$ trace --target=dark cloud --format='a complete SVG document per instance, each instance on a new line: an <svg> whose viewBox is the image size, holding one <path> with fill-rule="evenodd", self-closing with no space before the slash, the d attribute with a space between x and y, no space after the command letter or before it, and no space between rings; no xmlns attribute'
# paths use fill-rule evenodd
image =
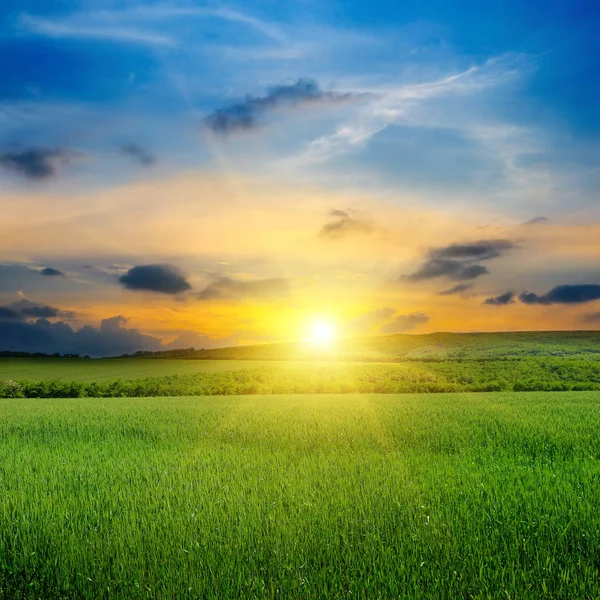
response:
<svg viewBox="0 0 600 600"><path fill-rule="evenodd" d="M488 260L499 257L506 251L514 247L513 241L505 240L488 240L470 243L460 244L453 244L443 247L431 250L429 254L430 258L441 260L447 259L458 260Z"/></svg>
<svg viewBox="0 0 600 600"><path fill-rule="evenodd" d="M7 306L0 306L0 320L11 319L20 319L22 318L19 312Z"/></svg>
<svg viewBox="0 0 600 600"><path fill-rule="evenodd" d="M64 311L58 308L52 306L40 304L27 299L23 299L0 308L0 318L7 318L25 320L35 318L49 319L58 317L71 319L77 315L71 311Z"/></svg>
<svg viewBox="0 0 600 600"><path fill-rule="evenodd" d="M501 306L511 304L515 302L514 298L515 296L514 292L509 291L509 292L504 293L495 297L491 297L486 299L483 303L484 305Z"/></svg>
<svg viewBox="0 0 600 600"><path fill-rule="evenodd" d="M526 292L521 293L519 298L523 303L531 305L536 304L550 305L553 304L577 304L591 302L600 299L600 285L592 284L581 284L579 285L560 285L553 288L544 295L538 295L534 293Z"/></svg>
<svg viewBox="0 0 600 600"><path fill-rule="evenodd" d="M137 161L144 166L148 167L153 165L156 161L156 157L147 149L137 144L127 144L120 147L121 152L133 158Z"/></svg>
<svg viewBox="0 0 600 600"><path fill-rule="evenodd" d="M20 313L23 317L30 318L53 318L57 317L61 315L61 311L55 307L47 306L41 306L32 306L23 308Z"/></svg>
<svg viewBox="0 0 600 600"><path fill-rule="evenodd" d="M430 250L424 263L414 273L403 276L406 280L414 282L442 277L454 280L462 281L474 279L489 272L485 266L478 264L478 262L491 260L500 257L507 251L515 247L513 241L501 240L483 240L475 242L462 244L454 244Z"/></svg>
<svg viewBox="0 0 600 600"><path fill-rule="evenodd" d="M102 320L99 327L85 326L75 329L63 321L52 323L46 319L39 319L33 323L16 318L2 317L4 311L0 307L0 351L33 352L89 355L93 357L114 356L142 351L156 351L190 347L203 348L211 348L237 345L238 341L236 337L220 338L211 338L205 335L192 332L183 332L179 338L170 344L163 344L159 338L142 333L136 329L124 327L129 320L121 315L115 316Z"/></svg>
<svg viewBox="0 0 600 600"><path fill-rule="evenodd" d="M585 323L600 323L600 312L597 312L593 313L587 314L582 317L581 321Z"/></svg>
<svg viewBox="0 0 600 600"><path fill-rule="evenodd" d="M289 294L289 284L286 279L278 278L249 281L242 281L236 280L226 277L221 277L208 285L205 289L198 293L197 297L202 300L223 299L270 298L277 298Z"/></svg>
<svg viewBox="0 0 600 600"><path fill-rule="evenodd" d="M544 216L538 216L526 222L523 224L528 225L541 224L549 222L550 219Z"/></svg>
<svg viewBox="0 0 600 600"><path fill-rule="evenodd" d="M461 294L473 288L473 283L460 283L448 289L439 292L439 295L445 296L450 295Z"/></svg>
<svg viewBox="0 0 600 600"><path fill-rule="evenodd" d="M64 272L61 271L57 269L50 267L46 267L46 268L41 269L40 274L44 276L54 276L63 277L65 276Z"/></svg>
<svg viewBox="0 0 600 600"><path fill-rule="evenodd" d="M363 219L352 217L349 212L337 209L330 210L330 216L336 217L336 220L326 223L322 228L319 235L326 238L333 239L340 239L348 235L355 234L367 234L372 232L374 228L370 223Z"/></svg>
<svg viewBox="0 0 600 600"><path fill-rule="evenodd" d="M135 266L126 273L119 277L119 282L128 289L139 291L150 291L161 293L174 295L182 293L191 289L191 286L182 272L172 265L166 264L154 264L152 265L145 265Z"/></svg>
<svg viewBox="0 0 600 600"><path fill-rule="evenodd" d="M421 312L417 312L406 315L397 315L391 322L384 325L379 329L380 332L386 334L391 334L407 332L413 329L419 325L427 323L429 320L429 316Z"/></svg>
<svg viewBox="0 0 600 600"><path fill-rule="evenodd" d="M0 165L7 169L14 171L31 180L41 180L50 178L56 176L61 169L83 155L81 153L69 149L61 148L30 148L25 150L7 151L0 155Z"/></svg>
<svg viewBox="0 0 600 600"><path fill-rule="evenodd" d="M469 280L474 279L489 272L485 266L476 264L466 264L460 261L432 259L427 261L415 272L403 277L409 281L415 282L440 277L446 277L453 280Z"/></svg>
<svg viewBox="0 0 600 600"><path fill-rule="evenodd" d="M204 125L215 133L225 135L241 131L254 129L258 126L261 118L266 112L283 106L291 107L309 103L327 103L340 102L354 98L353 94L334 91L323 92L315 80L300 77L294 84L269 87L266 96L248 96L242 101L217 110L207 116L204 120Z"/></svg>
<svg viewBox="0 0 600 600"><path fill-rule="evenodd" d="M45 319L40 319L33 323L18 320L12 321L0 321L0 350L27 352L60 353L68 353L93 356L113 356L143 350L162 350L161 340L141 333L134 329L126 329L121 326L127 321L124 317L118 316L102 321L99 328L88 326L75 330L65 322L52 323Z"/></svg>

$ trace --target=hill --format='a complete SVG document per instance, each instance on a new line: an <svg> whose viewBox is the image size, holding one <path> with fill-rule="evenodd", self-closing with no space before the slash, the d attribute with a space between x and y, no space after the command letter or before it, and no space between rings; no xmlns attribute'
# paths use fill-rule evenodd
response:
<svg viewBox="0 0 600 600"><path fill-rule="evenodd" d="M340 340L334 347L326 349L318 348L302 342L277 343L202 350L189 349L155 353L143 352L130 356L154 358L172 358L206 360L316 360L369 361L384 362L458 360L467 359L475 360L504 359L533 356L574 356L600 359L600 331L570 331L548 332L534 332L436 333L419 335L403 334L373 337L351 338Z"/></svg>

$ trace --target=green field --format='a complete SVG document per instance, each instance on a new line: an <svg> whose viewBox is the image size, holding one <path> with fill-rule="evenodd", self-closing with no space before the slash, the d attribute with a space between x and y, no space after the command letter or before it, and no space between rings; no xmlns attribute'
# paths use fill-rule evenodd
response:
<svg viewBox="0 0 600 600"><path fill-rule="evenodd" d="M600 331L526 331L522 332L502 332L456 333L440 332L428 334L404 334L349 338L342 340L338 345L328 349L319 349L301 342L277 343L202 350L183 350L155 353L154 356L201 359L256 360L304 360L319 359L353 361L373 361L390 362L411 360L504 359L508 357L549 357L554 356L589 357L600 359Z"/></svg>
<svg viewBox="0 0 600 600"><path fill-rule="evenodd" d="M475 359L388 363L327 361L319 362L297 361L216 361L144 359L84 360L58 359L3 359L0 369L0 397L56 398L65 397L122 397L318 393L414 393L501 391L567 391L600 390L600 361L588 358L553 356L549 357L518 357L503 359Z"/></svg>
<svg viewBox="0 0 600 600"><path fill-rule="evenodd" d="M205 372L218 372L252 368L264 364L258 361L234 361L212 360L193 361L169 359L154 360L142 359L99 359L89 360L54 358L35 359L31 358L0 358L0 380L51 380L88 382L95 381L113 381L117 379L140 379L151 377L177 375L187 375Z"/></svg>
<svg viewBox="0 0 600 600"><path fill-rule="evenodd" d="M595 599L600 597L600 435L600 393L596 392L510 394L243 396L214 398L10 399L0 400L0 598L169 598L439 598Z"/></svg>

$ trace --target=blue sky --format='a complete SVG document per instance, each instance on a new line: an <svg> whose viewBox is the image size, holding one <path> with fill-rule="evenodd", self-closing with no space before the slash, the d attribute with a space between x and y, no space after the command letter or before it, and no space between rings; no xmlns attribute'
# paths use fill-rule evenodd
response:
<svg viewBox="0 0 600 600"><path fill-rule="evenodd" d="M321 272L321 281L360 279L366 281L348 315L396 302L406 314L433 314L420 326L435 328L436 290L407 288L395 299L388 284L402 272L414 271L431 248L489 236L508 238L528 252L516 265L490 270L485 288L474 286L475 300L461 297L457 315L486 296L536 285L538 295L564 283L596 284L594 228L600 221L600 7L593 1L418 2L356 1L139 2L7 0L0 9L0 44L4 59L0 65L0 182L6 222L3 231L4 281L0 283L0 299L6 304L21 294L43 303L80 303L78 324L93 324L140 304L191 314L174 329L245 339L262 335L259 321L215 326L214 314L181 298L132 295L117 284L117 273L144 264L170 264L185 272L198 290L226 277L236 281L288 280L294 290L306 285L308 273ZM339 209L344 238L332 251L318 234L332 210ZM549 326L576 327L583 315L558 312L536 317ZM534 308L517 304L498 309L521 329ZM228 247L198 239L206 232L244 230ZM258 241L304 221L314 237L295 229L280 245ZM60 266L67 276L61 280L31 279L31 272L51 264ZM152 335L170 328L147 310L138 327ZM356 259L345 239L351 236L363 252ZM422 237L401 228L418 221ZM192 224L198 229L195 236L175 232ZM310 238L315 247L310 259L302 250ZM538 217L536 226L523 229L523 223ZM272 337L293 335L273 328ZM471 327L482 328L484 316Z"/></svg>
<svg viewBox="0 0 600 600"><path fill-rule="evenodd" d="M314 78L322 88L380 95L463 75L462 89L425 93L423 98L396 102L392 109L413 113L389 118L389 124L418 128L411 145L437 149L435 127L441 140L470 132L461 147L473 143L473 129L481 123L521 128L539 161L574 169L587 166L585 156L597 149L599 126L598 9L590 2L492 2L481 8L480 3L414 2L246 2L238 5L173 2L136 3L32 2L6 3L2 11L2 50L10 59L2 64L4 115L2 142L6 145L35 144L76 146L79 150L110 155L123 139L153 147L168 165L206 164L213 156L197 131L203 116L248 94L260 96L269 86L292 83L301 77ZM298 155L327 125L318 119L297 125L284 115L275 115L271 141L263 142L263 153ZM374 140L385 123L375 124L360 153L391 176L397 172L378 160L383 140ZM427 177L448 184L444 165L427 165ZM116 167L97 160L89 176L115 168L115 176L127 176ZM243 142L229 141L224 152L234 155L247 153ZM454 175L456 180L472 180L467 173ZM333 128L340 117L334 113L329 120Z"/></svg>

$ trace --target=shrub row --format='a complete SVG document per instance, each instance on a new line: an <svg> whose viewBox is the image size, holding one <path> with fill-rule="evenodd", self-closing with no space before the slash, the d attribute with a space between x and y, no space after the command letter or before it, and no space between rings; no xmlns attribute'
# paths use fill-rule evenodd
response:
<svg viewBox="0 0 600 600"><path fill-rule="evenodd" d="M223 372L202 372L190 375L178 375L132 380L117 380L110 382L18 381L0 382L0 398L21 397L33 398L62 397L128 397L312 393L421 393L495 391L551 391L600 390L600 362L584 360L556 359L525 359L518 361L500 361L491 363L454 361L416 365L412 364L315 365L294 368L277 365Z"/></svg>

